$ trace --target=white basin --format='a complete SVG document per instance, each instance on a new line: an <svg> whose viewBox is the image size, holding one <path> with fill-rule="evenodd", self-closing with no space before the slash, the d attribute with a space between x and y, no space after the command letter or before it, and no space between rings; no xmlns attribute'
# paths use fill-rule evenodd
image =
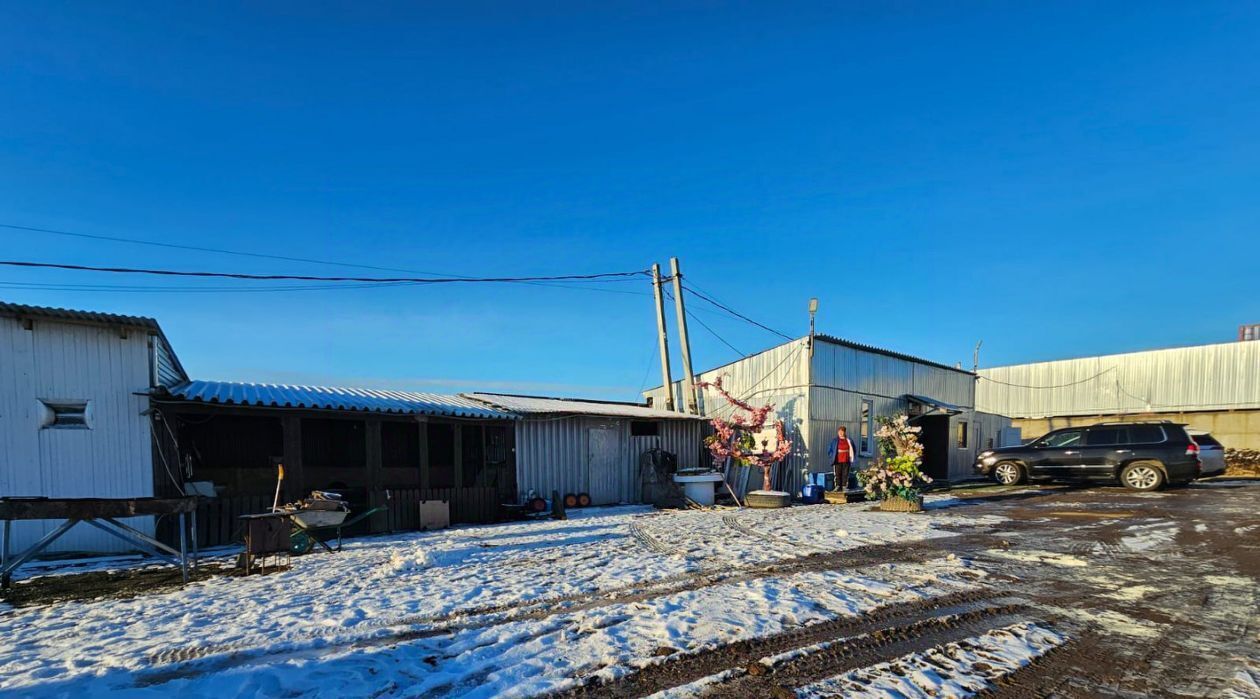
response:
<svg viewBox="0 0 1260 699"><path fill-rule="evenodd" d="M679 474L673 475L673 480L683 486L685 496L701 506L712 506L715 502L715 484L723 480L723 474L715 472L702 472L704 473Z"/></svg>

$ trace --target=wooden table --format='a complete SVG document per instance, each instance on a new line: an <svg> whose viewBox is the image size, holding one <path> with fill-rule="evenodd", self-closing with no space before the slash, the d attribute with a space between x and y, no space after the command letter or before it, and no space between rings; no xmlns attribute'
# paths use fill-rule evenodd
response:
<svg viewBox="0 0 1260 699"><path fill-rule="evenodd" d="M173 498L76 498L0 497L0 521L2 525L0 539L0 587L9 587L13 571L29 561L80 522L97 528L128 543L145 553L168 561L181 568L183 580L187 584L190 563L187 520L191 519L193 535L191 563L195 566L197 553L195 536L197 497L190 496ZM157 516L178 514L179 550L169 547L151 536L119 521L118 517ZM12 521L58 519L64 520L59 526L16 556L10 556L10 530Z"/></svg>

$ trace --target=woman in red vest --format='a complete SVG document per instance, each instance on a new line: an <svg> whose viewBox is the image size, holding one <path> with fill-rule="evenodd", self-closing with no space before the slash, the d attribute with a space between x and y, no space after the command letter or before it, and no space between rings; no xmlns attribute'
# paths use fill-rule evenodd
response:
<svg viewBox="0 0 1260 699"><path fill-rule="evenodd" d="M847 428L841 425L837 431L837 436L830 442L829 451L835 476L835 491L842 492L848 488L850 474L856 453L852 442L847 436Z"/></svg>

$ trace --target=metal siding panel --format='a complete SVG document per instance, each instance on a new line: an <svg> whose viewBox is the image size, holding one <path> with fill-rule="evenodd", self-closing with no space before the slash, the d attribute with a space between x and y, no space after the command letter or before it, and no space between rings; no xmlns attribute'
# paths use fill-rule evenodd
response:
<svg viewBox="0 0 1260 699"><path fill-rule="evenodd" d="M10 483L5 494L38 495L53 497L140 497L153 495L151 452L146 399L133 394L145 391L149 384L148 339L146 332L131 329L124 340L116 329L38 321L25 340L13 336L14 323L8 323L10 347L30 347L27 356L18 358L27 374L23 381L10 380L13 399L21 410L5 414L8 433L3 435L5 450L17 452L16 472L32 474L21 483ZM89 400L91 430L40 429L41 414L40 399ZM80 526L63 536L49 551L124 551L126 544L95 529ZM60 523L53 521L40 521L14 526L14 548L25 546ZM146 517L126 520L141 530L152 533L154 520Z"/></svg>
<svg viewBox="0 0 1260 699"><path fill-rule="evenodd" d="M1260 342L1239 342L1018 365L980 370L982 378L977 389L977 406L984 411L1023 418L1036 418L1069 415L1102 415L1124 413L1198 411L1260 408Z"/></svg>
<svg viewBox="0 0 1260 699"><path fill-rule="evenodd" d="M158 384L170 388L188 379L178 365L171 349L159 336L153 339L155 344L155 356Z"/></svg>
<svg viewBox="0 0 1260 699"><path fill-rule="evenodd" d="M563 494L569 492L589 492L585 455L585 434L582 419L576 418L524 420L517 423L517 455L518 487L522 500L532 488L540 496L549 498L553 489Z"/></svg>
<svg viewBox="0 0 1260 699"><path fill-rule="evenodd" d="M785 421L785 430L794 444L793 451L779 468L787 468L787 482L790 489L798 489L801 483L799 472L804 466L808 455L806 428L808 417L807 387L810 364L806 341L795 340L757 354L697 375L699 381L710 382L722 375L725 388L732 394L755 403L774 403L777 407L777 417ZM700 409L702 415L710 415L710 409L729 416L723 399L713 389L702 389L700 393ZM659 387L644 394L653 398L654 405L662 405L664 391ZM752 489L760 488L759 472L750 479ZM676 395L681 395L681 380L673 386ZM738 493L741 489L742 478L734 484Z"/></svg>

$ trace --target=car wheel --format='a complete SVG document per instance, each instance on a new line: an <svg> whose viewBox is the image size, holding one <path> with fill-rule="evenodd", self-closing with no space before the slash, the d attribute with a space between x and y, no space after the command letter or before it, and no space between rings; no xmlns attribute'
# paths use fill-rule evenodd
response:
<svg viewBox="0 0 1260 699"><path fill-rule="evenodd" d="M1138 461L1128 465L1121 471L1120 480L1125 487L1139 491L1154 491L1164 483L1164 476L1158 465L1150 461Z"/></svg>
<svg viewBox="0 0 1260 699"><path fill-rule="evenodd" d="M1018 463L1007 461L1003 461L995 465L994 470L994 477L997 482L1003 485L1015 485L1023 482L1025 474L1022 467Z"/></svg>

